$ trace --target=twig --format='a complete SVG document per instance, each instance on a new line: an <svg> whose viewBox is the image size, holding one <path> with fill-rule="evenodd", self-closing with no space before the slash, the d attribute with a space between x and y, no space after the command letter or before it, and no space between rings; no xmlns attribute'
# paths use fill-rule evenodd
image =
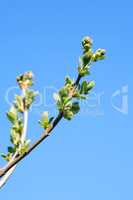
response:
<svg viewBox="0 0 133 200"><path fill-rule="evenodd" d="M63 113L61 112L60 111L58 115L53 122L52 126L51 127L46 129L42 134L38 140L36 141L35 142L29 149L25 154L19 155L11 162L10 163L5 169L1 169L0 172L0 177L2 177L13 167L22 160L28 155L42 142L47 138L55 127L56 127L63 117ZM73 94L79 84L80 81L82 77L79 74L73 86Z"/></svg>
<svg viewBox="0 0 133 200"><path fill-rule="evenodd" d="M26 138L27 133L28 119L28 111L26 108L24 112L24 118L23 116L24 120L24 124L23 131L21 138L21 142L20 149L21 147L21 146L24 142ZM16 168L16 165L15 165L9 169L0 180L0 188L2 188L8 180ZM13 161L15 161L16 158L18 154L18 152L16 151L9 162L7 164L3 169L4 170L8 168ZM25 99L25 94L26 90L23 90L22 92L23 100Z"/></svg>

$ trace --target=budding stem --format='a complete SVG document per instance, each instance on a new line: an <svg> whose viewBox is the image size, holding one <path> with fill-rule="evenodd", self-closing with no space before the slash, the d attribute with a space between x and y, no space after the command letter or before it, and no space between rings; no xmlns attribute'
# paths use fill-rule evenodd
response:
<svg viewBox="0 0 133 200"><path fill-rule="evenodd" d="M28 111L25 107L23 115L24 123L23 131L20 141L21 139L20 149L21 147L24 142L26 138L27 133L28 121ZM16 168L17 165L14 165L9 171L8 170L6 174L5 172L5 174L0 180L0 188L2 188L6 183ZM9 167L11 163L15 160L18 154L18 151L16 151L13 155L11 159L7 164L2 170L4 170ZM26 90L24 89L22 91L22 95L24 101L26 94Z"/></svg>

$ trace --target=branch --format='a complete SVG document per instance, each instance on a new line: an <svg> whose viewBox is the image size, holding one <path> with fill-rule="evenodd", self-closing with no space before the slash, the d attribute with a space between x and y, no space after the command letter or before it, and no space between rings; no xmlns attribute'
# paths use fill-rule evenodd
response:
<svg viewBox="0 0 133 200"><path fill-rule="evenodd" d="M52 126L51 127L46 129L42 134L38 140L31 146L27 152L21 155L17 155L19 156L17 157L12 161L9 164L5 169L1 169L0 172L0 177L2 177L13 167L22 160L28 155L42 142L49 136L50 136L50 134L55 127L56 127L63 117L63 113L61 112L60 111L58 115L53 122ZM73 87L73 93L70 95L72 96L78 85L81 79L81 77L82 76L78 75L77 79L74 84Z"/></svg>
<svg viewBox="0 0 133 200"><path fill-rule="evenodd" d="M27 145L30 143L26 143L25 139L27 130L27 126L28 112L24 112L30 107L34 100L35 95L34 91L27 91L27 96L25 99L25 106L23 107L22 99L18 96L17 109L17 113L24 113L25 123L24 128L20 120L19 122L18 116L13 112L8 112L8 118L11 122L13 124L12 131L14 131L11 136L11 141L14 146L8 148L8 154L2 157L9 161L5 168L0 169L0 185L2 186L13 172L17 164L27 156L41 143L48 137L61 120L63 117L68 120L72 119L74 115L78 113L80 109L79 100L82 99L86 99L86 95L90 93L91 90L95 85L93 81L84 81L80 83L81 78L86 76L90 74L89 68L92 63L105 58L106 51L103 49L99 49L94 52L93 53L92 46L93 43L91 37L85 37L82 41L83 53L80 57L78 68L78 76L75 82L68 77L66 77L65 81L65 85L61 88L57 94L53 94L56 101L58 110L59 113L55 119L53 117L49 119L47 111L43 116L41 120L39 121L41 126L45 131L41 135L39 139L34 142L31 146ZM33 85L33 79L32 81L33 76L32 72L28 72L18 77L17 76L17 81L21 89L26 89ZM16 119L20 124L20 131L15 125ZM14 130L14 125L16 129Z"/></svg>

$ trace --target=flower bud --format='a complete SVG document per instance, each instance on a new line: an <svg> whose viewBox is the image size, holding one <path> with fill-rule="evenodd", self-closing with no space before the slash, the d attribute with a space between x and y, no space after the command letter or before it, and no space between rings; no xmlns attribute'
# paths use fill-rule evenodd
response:
<svg viewBox="0 0 133 200"><path fill-rule="evenodd" d="M106 51L103 49L98 49L95 53L94 55L93 53L92 60L94 61L103 60L105 57Z"/></svg>
<svg viewBox="0 0 133 200"><path fill-rule="evenodd" d="M17 77L17 81L21 89L26 89L31 86L32 86L33 82L33 74L30 70L29 72L27 72L24 74Z"/></svg>
<svg viewBox="0 0 133 200"><path fill-rule="evenodd" d="M84 50L84 53L88 51L89 51L89 50L91 47L93 43L92 39L91 38L87 36L88 37L84 37L82 41L82 45Z"/></svg>
<svg viewBox="0 0 133 200"><path fill-rule="evenodd" d="M93 42L91 38L87 36L83 38L82 43L83 46L87 44L93 45L92 44Z"/></svg>

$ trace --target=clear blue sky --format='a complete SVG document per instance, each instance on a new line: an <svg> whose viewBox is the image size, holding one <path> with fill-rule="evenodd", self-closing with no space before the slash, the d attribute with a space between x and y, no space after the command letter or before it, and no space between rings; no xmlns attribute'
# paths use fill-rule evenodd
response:
<svg viewBox="0 0 133 200"><path fill-rule="evenodd" d="M0 87L0 118L1 122L0 131L0 151L6 151L6 147L9 142L9 129L10 125L6 119L5 114L9 107L5 99L5 95L8 88L16 85L15 78L20 73L30 70L34 72L36 80L35 86L43 95L44 100L47 97L47 101L52 98L51 89L47 90L47 96L45 97L44 92L45 86L51 86L58 89L63 83L64 77L68 74L72 77L76 77L76 68L78 57L81 53L80 42L84 35L90 35L94 40L94 48L104 47L107 51L107 59L95 65L92 69L92 74L89 78L95 80L96 86L94 90L95 94L82 107L81 114L76 116L73 121L70 122L63 120L54 132L54 134L35 151L19 165L16 171L6 186L0 192L0 199L11 200L35 199L56 200L119 200L133 200L133 136L131 122L131 115L129 103L129 85L133 84L132 77L132 38L133 32L132 23L133 19L132 10L133 4L131 0L124 1L116 0L109 1L101 0L63 1L59 0L55 1L32 0L14 1L5 0L0 2L0 72L1 76ZM40 114L44 110L49 110L54 113L54 105L45 106L45 100L42 105L34 108L30 116L30 120L28 132L29 138L35 140L41 132L41 128L37 124ZM9 96L11 101L13 93L12 90ZM1 159L0 164L4 164ZM130 94L130 99L132 98L132 94Z"/></svg>

